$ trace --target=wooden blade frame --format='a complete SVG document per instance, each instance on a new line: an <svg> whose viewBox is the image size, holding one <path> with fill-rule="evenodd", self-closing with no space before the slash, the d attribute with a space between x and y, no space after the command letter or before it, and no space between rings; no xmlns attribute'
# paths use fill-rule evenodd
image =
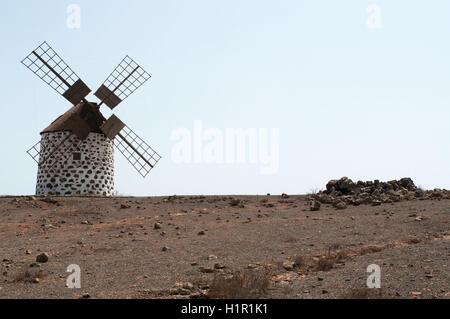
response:
<svg viewBox="0 0 450 319"><path fill-rule="evenodd" d="M79 147L82 142L82 140L76 137L74 133L69 132L69 134L60 140L55 143L51 142L45 149L42 145L42 140L33 145L27 152L33 160L37 163L39 167L47 163L49 168L52 168L58 161L62 156L68 152L73 152L77 151ZM48 148L54 149L45 157L42 156ZM63 144L66 147L62 148Z"/></svg>
<svg viewBox="0 0 450 319"><path fill-rule="evenodd" d="M119 132L114 140L114 144L116 147L125 157L130 163L138 172L141 176L145 178L150 171L162 157L155 151L144 141L138 136L129 128L125 125L123 129Z"/></svg>
<svg viewBox="0 0 450 319"><path fill-rule="evenodd" d="M152 77L132 59L127 55L119 64L94 94L96 96L102 101L100 105L104 103L109 107L113 109L135 91L148 80Z"/></svg>
<svg viewBox="0 0 450 319"><path fill-rule="evenodd" d="M91 91L87 86L77 75L45 41L39 47L34 50L26 57L21 62L34 73L51 87L58 93L64 97L74 105L78 103L88 95Z"/></svg>

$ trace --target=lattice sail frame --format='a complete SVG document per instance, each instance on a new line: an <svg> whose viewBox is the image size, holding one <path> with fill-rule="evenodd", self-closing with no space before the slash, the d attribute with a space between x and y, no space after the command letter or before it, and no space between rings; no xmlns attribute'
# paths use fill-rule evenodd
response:
<svg viewBox="0 0 450 319"><path fill-rule="evenodd" d="M86 85L79 77L64 61L45 41L20 62L51 87L58 93L74 104L76 104L89 94L91 90Z"/></svg>
<svg viewBox="0 0 450 319"><path fill-rule="evenodd" d="M46 148L42 144L42 140L33 145L27 152L32 159L40 166L41 166L47 163L49 168L53 168L56 163L58 162L61 157L68 153L72 153L78 151L80 146L83 141L76 137L76 135L69 131L68 135L64 136L59 140L55 143L50 141ZM45 154L47 149L52 149L54 150L48 157L42 158L42 155Z"/></svg>
<svg viewBox="0 0 450 319"><path fill-rule="evenodd" d="M114 144L118 150L122 153L129 162L138 172L144 179L151 170L162 157L155 151L143 140L128 127L125 125L118 135L114 140Z"/></svg>
<svg viewBox="0 0 450 319"><path fill-rule="evenodd" d="M101 86L95 93L97 97L112 109L127 98L130 95L151 78L151 75L148 73L131 58L127 55L106 79Z"/></svg>

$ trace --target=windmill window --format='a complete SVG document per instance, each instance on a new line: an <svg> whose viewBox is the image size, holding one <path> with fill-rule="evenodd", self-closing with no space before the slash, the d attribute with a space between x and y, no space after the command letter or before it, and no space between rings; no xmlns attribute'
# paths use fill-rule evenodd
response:
<svg viewBox="0 0 450 319"><path fill-rule="evenodd" d="M81 153L77 152L73 153L73 160L81 160Z"/></svg>

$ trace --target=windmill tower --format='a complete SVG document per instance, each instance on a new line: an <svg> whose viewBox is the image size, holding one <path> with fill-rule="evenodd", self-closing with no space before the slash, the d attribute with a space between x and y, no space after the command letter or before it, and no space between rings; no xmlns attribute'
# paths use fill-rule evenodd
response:
<svg viewBox="0 0 450 319"><path fill-rule="evenodd" d="M86 97L91 91L87 86L45 41L22 60L23 64L73 105L70 109L59 117L41 132L41 140L32 146L27 152L38 164L38 171L36 189L36 195L91 195L110 196L114 194L114 148L118 149L144 179L161 157L149 145L138 136L114 114L106 120L100 111L100 107L104 104L113 109L149 79L150 75L128 56L124 58L94 94L101 101L97 103L87 101Z"/></svg>

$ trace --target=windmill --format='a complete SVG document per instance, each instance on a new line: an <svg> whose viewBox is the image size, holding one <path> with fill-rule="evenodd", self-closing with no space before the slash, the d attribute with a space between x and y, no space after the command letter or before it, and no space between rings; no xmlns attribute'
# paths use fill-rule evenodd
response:
<svg viewBox="0 0 450 319"><path fill-rule="evenodd" d="M23 64L73 105L70 109L59 117L41 132L41 140L32 146L27 152L38 164L38 172L36 188L36 195L83 195L87 194L94 195L110 196L114 194L114 146L120 151L144 179L150 171L162 157L137 135L114 114L107 119L100 113L100 107L104 104L113 109L147 81L151 76L132 59L127 55L106 79L94 94L99 99L100 103L89 102L85 98L91 91L79 77L47 43L43 43L22 60Z"/></svg>

